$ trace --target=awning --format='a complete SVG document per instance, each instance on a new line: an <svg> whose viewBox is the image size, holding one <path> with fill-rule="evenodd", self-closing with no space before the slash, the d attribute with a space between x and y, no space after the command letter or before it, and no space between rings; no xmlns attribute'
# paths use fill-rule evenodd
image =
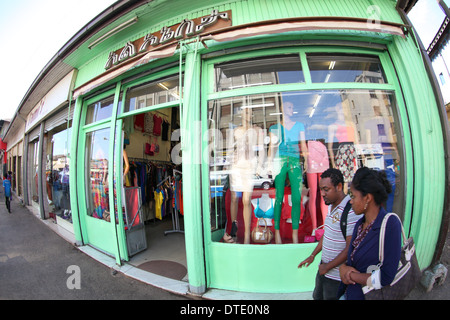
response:
<svg viewBox="0 0 450 320"><path fill-rule="evenodd" d="M246 27L211 35L207 38L218 41L232 41L240 38L268 34L274 34L295 31L324 30L355 30L379 33L386 33L403 37L404 39L403 25L384 22L371 23L366 20L361 19L345 18L323 17L318 17L316 18L310 18L303 21L295 21L272 23L263 25L251 26Z"/></svg>

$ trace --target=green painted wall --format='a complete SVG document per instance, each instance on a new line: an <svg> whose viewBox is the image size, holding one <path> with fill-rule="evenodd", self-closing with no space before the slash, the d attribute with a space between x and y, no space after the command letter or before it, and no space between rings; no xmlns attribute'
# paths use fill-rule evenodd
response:
<svg viewBox="0 0 450 320"><path fill-rule="evenodd" d="M408 197L412 198L412 210L407 212L405 224L411 221L411 232L416 243L419 263L422 268L428 267L433 257L439 233L443 212L445 184L445 155L443 135L436 100L419 51L411 34L405 40L396 38L388 48L395 66L405 99L406 111L410 124L414 172L413 176L408 174L409 186L412 182L412 188L407 189Z"/></svg>

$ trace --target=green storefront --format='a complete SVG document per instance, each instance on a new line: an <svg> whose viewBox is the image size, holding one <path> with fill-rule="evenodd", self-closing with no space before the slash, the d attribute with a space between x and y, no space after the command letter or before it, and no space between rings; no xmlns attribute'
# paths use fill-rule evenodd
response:
<svg viewBox="0 0 450 320"><path fill-rule="evenodd" d="M144 252L154 250L154 244L165 247L159 240L142 240L156 221L171 219L186 261L190 291L200 294L211 288L253 292L305 292L313 290L318 258L310 268L297 269L298 262L310 255L316 243L310 241L313 230L321 225L326 214L317 191L318 176L329 166L340 167L349 182L357 167L366 166L386 171L394 189L385 206L401 216L407 233L414 236L420 265L425 269L437 260L447 219L447 125L442 120L441 107L416 39L397 9L397 1L387 0L320 1L300 0L272 1L255 0L229 1L167 1L155 0L142 5L135 1L87 39L63 61L78 70L73 96L75 109L72 129L70 191L74 230L77 240L114 256L118 265ZM275 202L274 178L287 162L295 160L297 171L286 180L280 221L274 221L270 205L264 210L264 204ZM281 243L259 244L251 233L260 223L281 236ZM290 139L295 154L281 155L281 145L285 139ZM302 175L300 189L292 188L294 176ZM123 218L137 206L141 216ZM293 122L292 130L279 132L286 121ZM303 139L309 150L308 159L303 155ZM161 202L161 188L165 188L165 200Z"/></svg>

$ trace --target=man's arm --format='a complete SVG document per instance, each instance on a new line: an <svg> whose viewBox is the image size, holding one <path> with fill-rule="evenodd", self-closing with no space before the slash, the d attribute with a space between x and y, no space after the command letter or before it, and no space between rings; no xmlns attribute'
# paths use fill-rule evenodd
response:
<svg viewBox="0 0 450 320"><path fill-rule="evenodd" d="M317 246L316 247L313 251L311 255L301 262L298 266L298 268L302 268L300 267L305 266L307 267L314 261L315 257L318 253L322 251L322 247L323 237L321 237L321 238L319 241Z"/></svg>

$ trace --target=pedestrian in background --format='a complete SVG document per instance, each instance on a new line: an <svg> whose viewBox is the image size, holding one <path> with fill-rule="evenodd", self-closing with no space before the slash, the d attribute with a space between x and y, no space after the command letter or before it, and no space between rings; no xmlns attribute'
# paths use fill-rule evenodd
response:
<svg viewBox="0 0 450 320"><path fill-rule="evenodd" d="M10 201L11 195L11 183L7 176L7 175L5 172L3 182L3 186L5 194L5 198L6 206L7 208L9 213L11 213Z"/></svg>

